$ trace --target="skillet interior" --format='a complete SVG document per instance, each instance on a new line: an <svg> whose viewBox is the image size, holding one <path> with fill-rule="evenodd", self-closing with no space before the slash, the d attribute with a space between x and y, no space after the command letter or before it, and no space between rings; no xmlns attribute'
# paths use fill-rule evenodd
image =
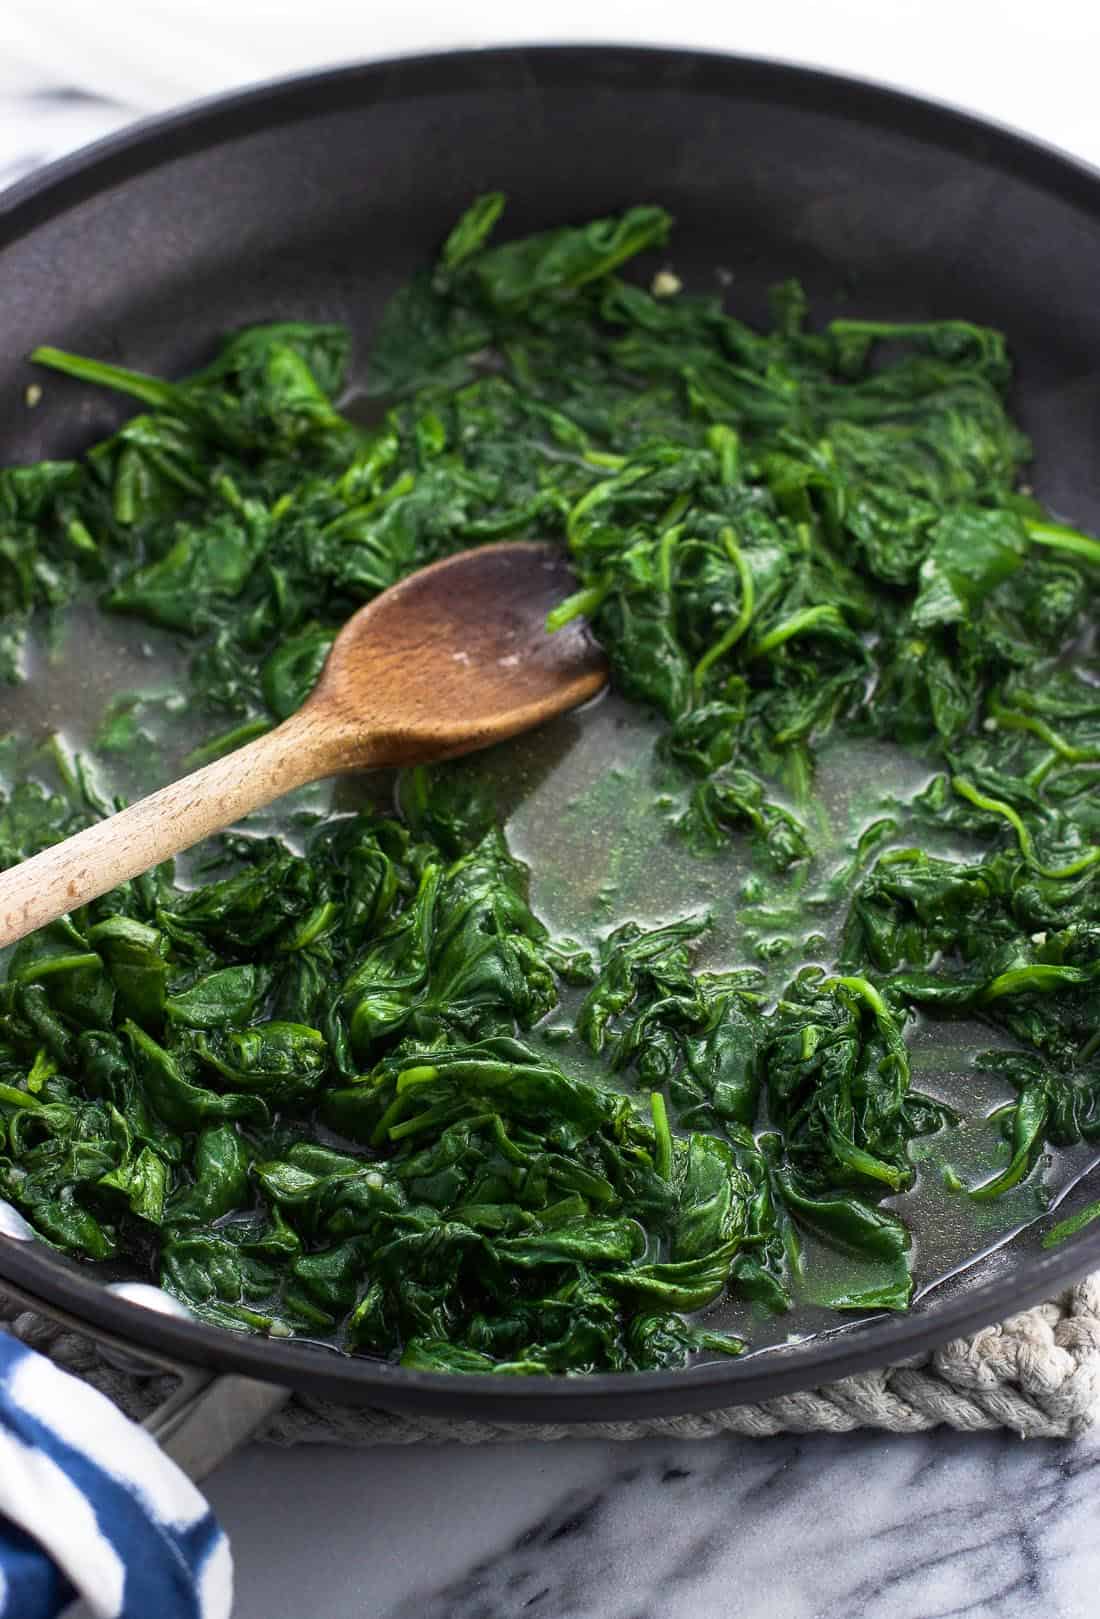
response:
<svg viewBox="0 0 1100 1619"><path fill-rule="evenodd" d="M5 462L73 453L117 426L127 407L58 378L33 414L20 403L32 373L21 356L42 341L172 375L207 359L219 333L252 321L292 317L346 321L363 357L385 298L420 265L473 194L492 187L512 193L508 230L519 233L652 199L676 214L675 266L694 289L712 289L716 270L730 272L729 304L751 322L764 319L766 287L793 272L803 280L819 319L846 309L888 318L967 315L1006 329L1021 373L1016 408L1036 444L1040 496L1087 528L1100 526L1100 317L1093 291L1100 246L1100 180L1067 160L964 116L806 70L673 51L556 48L427 58L321 75L195 108L110 142L14 190L0 204L0 381L8 404L0 445ZM681 1372L583 1379L448 1379L158 1318L124 1303L40 1244L0 1240L0 1274L84 1318L180 1355L342 1398L520 1421L627 1418L762 1398L915 1352L1036 1300L1100 1260L1100 1230L1052 1251L1007 1249L912 1313L763 1356Z"/></svg>

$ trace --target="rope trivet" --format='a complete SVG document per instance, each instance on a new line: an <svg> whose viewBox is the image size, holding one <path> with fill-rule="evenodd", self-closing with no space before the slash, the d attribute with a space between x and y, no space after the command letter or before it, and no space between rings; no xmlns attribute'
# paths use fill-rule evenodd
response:
<svg viewBox="0 0 1100 1619"><path fill-rule="evenodd" d="M1075 1437L1094 1424L1100 1402L1100 1273L1080 1282L1057 1299L893 1367L858 1374L810 1392L693 1415L633 1422L556 1425L495 1424L423 1417L340 1405L296 1395L257 1436L275 1444L324 1443L352 1446L450 1441L471 1444L527 1439L554 1440L571 1437L630 1439L651 1436L702 1438L726 1434L763 1437L785 1432L845 1432L859 1428L877 1428L899 1433L921 1432L943 1424L966 1432L1007 1427L1025 1438ZM28 1312L19 1313L0 1296L0 1325L105 1393L138 1422L161 1403L175 1383L169 1375L138 1376L104 1363L93 1341Z"/></svg>

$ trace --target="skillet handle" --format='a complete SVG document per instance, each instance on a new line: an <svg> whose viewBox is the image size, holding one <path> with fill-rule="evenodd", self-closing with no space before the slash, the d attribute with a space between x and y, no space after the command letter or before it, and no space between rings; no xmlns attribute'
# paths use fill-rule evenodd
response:
<svg viewBox="0 0 1100 1619"><path fill-rule="evenodd" d="M172 1459L195 1483L205 1477L256 1431L266 1418L281 1408L290 1397L289 1389L233 1374L222 1374L181 1362L157 1350L135 1345L114 1333L76 1317L5 1279L0 1284L5 1298L94 1341L104 1361L130 1373L151 1375L159 1371L171 1373L180 1380L169 1396L142 1424ZM180 1308L158 1289L138 1283L112 1284L110 1289L157 1309Z"/></svg>
<svg viewBox="0 0 1100 1619"><path fill-rule="evenodd" d="M200 1482L258 1429L266 1419L284 1406L290 1396L290 1390L237 1375L219 1375L180 1368L182 1380L167 1400L146 1419L142 1426L156 1439L161 1448L193 1482Z"/></svg>

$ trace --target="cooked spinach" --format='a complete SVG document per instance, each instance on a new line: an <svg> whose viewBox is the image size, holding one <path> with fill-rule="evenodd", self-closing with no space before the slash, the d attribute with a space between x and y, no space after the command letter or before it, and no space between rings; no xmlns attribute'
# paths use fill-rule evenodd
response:
<svg viewBox="0 0 1100 1619"><path fill-rule="evenodd" d="M505 536L557 537L571 552L580 588L550 616L552 628L583 612L606 648L619 691L662 716L651 814L687 860L744 840L758 867L743 889L741 962L700 967L707 915L644 922L619 913L588 947L549 935L477 777L453 769L407 773L392 817L365 812L300 823L293 840L238 831L208 845L196 886L162 866L19 944L0 992L0 1191L67 1252L139 1265L204 1318L238 1329L319 1336L418 1368L515 1374L653 1368L742 1347L703 1313L728 1295L773 1312L802 1297L838 1309L904 1308L913 1289L906 1207L920 1137L952 1141L953 1109L911 1082L910 1028L976 1019L998 1040L976 1063L1004 1084L1003 1150L968 1195L979 1208L1023 1185L1047 1148L1100 1137L1100 671L1091 648L1100 543L1057 522L1018 486L1030 449L1004 404L1010 367L1001 334L959 321L811 325L797 284L777 288L770 331L750 330L711 297L659 297L618 276L627 259L666 240L671 220L657 207L494 246L503 197L482 197L446 239L439 261L394 298L376 334L366 384L388 407L369 430L343 411L349 343L342 329L287 323L240 332L202 372L176 383L44 348L40 362L138 399L145 411L81 460L0 471L0 675L20 679L27 636L63 629L67 605L94 590L104 613L134 617L192 649L188 704L221 731L200 752L229 747L295 711L313 685L338 625L359 604L426 561ZM0 861L10 864L105 812L91 772L10 745L0 817ZM832 828L814 786L818 756L832 737L900 742L928 766L916 796L880 801L849 839ZM143 750L151 704L170 728L180 700L124 692L105 714L94 747L104 756Z"/></svg>

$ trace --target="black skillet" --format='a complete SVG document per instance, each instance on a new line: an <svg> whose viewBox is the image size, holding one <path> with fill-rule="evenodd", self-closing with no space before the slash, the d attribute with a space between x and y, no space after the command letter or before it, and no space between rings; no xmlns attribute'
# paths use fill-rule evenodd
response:
<svg viewBox="0 0 1100 1619"><path fill-rule="evenodd" d="M1100 174L1010 132L891 91L780 64L661 49L551 47L423 57L317 74L207 103L149 123L56 165L0 197L0 455L6 463L74 453L115 427L127 407L55 377L39 410L24 408L28 349L44 342L173 375L206 359L218 335L248 322L294 317L348 322L364 355L386 297L430 256L455 217L479 190L510 192L509 230L518 233L654 200L676 214L675 266L693 288L712 289L718 274L738 315L760 321L768 284L797 273L821 318L845 308L883 317L967 316L1005 328L1018 361L1018 408L1036 444L1039 493L1084 527L1100 526ZM282 1385L339 1401L512 1423L642 1419L764 1399L910 1356L1046 1298L1100 1262L1100 1224L1049 1252L1034 1242L1010 1245L933 1292L912 1311L746 1358L674 1373L535 1379L425 1375L307 1345L242 1337L142 1308L34 1240L0 1234L0 1276L26 1297L115 1344L141 1345L168 1360Z"/></svg>

